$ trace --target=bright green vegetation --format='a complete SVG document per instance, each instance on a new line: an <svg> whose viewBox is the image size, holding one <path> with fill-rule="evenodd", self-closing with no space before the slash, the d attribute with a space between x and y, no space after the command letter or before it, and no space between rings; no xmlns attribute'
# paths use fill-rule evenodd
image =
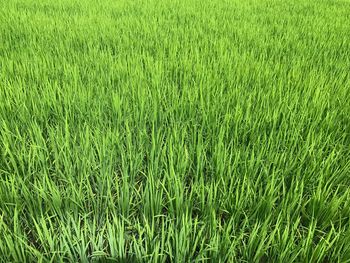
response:
<svg viewBox="0 0 350 263"><path fill-rule="evenodd" d="M314 0L233 0L143 1L0 0L0 262L311 262L350 262L350 2L345 0L318 1Z"/></svg>

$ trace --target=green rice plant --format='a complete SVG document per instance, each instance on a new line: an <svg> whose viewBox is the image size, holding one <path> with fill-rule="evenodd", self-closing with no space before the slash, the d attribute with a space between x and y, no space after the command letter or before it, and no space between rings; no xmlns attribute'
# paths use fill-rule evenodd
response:
<svg viewBox="0 0 350 263"><path fill-rule="evenodd" d="M12 0L0 2L0 262L309 262L350 262L350 53L350 2L346 0L260 0L205 1L105 0L101 1L81 0Z"/></svg>

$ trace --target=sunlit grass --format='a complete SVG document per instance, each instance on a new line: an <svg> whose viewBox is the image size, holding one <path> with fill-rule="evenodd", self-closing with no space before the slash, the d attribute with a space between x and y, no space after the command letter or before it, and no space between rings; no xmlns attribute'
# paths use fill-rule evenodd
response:
<svg viewBox="0 0 350 263"><path fill-rule="evenodd" d="M129 1L12 0L0 2L0 262L149 262L350 262L350 5L350 1L277 0L189 1Z"/></svg>

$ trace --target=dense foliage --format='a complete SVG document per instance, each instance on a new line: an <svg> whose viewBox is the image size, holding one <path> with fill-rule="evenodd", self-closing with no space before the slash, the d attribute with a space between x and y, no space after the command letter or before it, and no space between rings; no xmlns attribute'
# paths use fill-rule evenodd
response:
<svg viewBox="0 0 350 263"><path fill-rule="evenodd" d="M317 1L313 0L204 0L104 0L100 1L84 0L0 0L0 262L9 262L192 262L350 262L350 2L346 0Z"/></svg>

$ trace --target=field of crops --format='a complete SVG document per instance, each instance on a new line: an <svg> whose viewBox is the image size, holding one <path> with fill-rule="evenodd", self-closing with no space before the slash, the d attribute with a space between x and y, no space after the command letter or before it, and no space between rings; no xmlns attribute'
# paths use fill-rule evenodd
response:
<svg viewBox="0 0 350 263"><path fill-rule="evenodd" d="M350 0L345 0L143 0L41 0L0 0L0 262L281 262L350 262Z"/></svg>

